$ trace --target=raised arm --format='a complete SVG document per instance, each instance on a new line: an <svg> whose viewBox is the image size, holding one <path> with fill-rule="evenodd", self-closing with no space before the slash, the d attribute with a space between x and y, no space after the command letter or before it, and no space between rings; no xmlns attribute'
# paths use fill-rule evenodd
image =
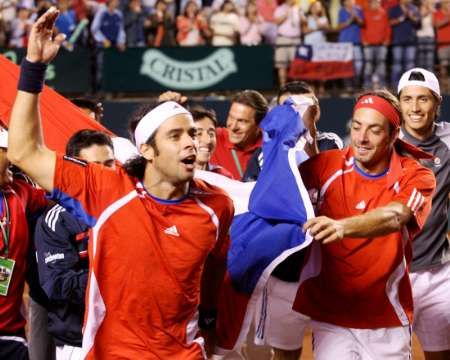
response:
<svg viewBox="0 0 450 360"><path fill-rule="evenodd" d="M43 188L49 191L53 190L53 181L56 159L56 154L44 146L39 107L39 94L42 89L46 66L56 55L65 37L62 33L53 38L55 21L59 13L53 6L35 22L31 30L26 57L21 70L21 78L19 82L19 88L12 111L9 126L8 158L12 163L20 168Z"/></svg>

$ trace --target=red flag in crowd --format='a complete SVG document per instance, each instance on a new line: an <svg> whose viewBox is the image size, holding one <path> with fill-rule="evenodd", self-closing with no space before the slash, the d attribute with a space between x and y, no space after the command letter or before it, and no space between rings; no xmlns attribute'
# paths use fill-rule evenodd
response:
<svg viewBox="0 0 450 360"><path fill-rule="evenodd" d="M331 43L326 42L322 43L309 45L299 45L296 50L296 55L290 66L289 75L290 78L300 80L330 80L335 79L350 78L354 76L353 63L353 45L350 43Z"/></svg>

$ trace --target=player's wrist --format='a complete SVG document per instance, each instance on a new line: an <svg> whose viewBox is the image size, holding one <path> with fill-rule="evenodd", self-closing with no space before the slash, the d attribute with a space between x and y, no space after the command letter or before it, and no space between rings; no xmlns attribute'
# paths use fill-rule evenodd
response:
<svg viewBox="0 0 450 360"><path fill-rule="evenodd" d="M47 69L47 64L40 62L33 62L28 60L28 56L21 62L21 68L19 80L18 85L18 90L36 94L40 93L43 89L46 71Z"/></svg>

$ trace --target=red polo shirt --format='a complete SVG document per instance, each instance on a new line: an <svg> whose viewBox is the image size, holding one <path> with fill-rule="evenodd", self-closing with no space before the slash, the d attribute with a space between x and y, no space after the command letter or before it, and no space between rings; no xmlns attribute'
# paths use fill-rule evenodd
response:
<svg viewBox="0 0 450 360"><path fill-rule="evenodd" d="M232 174L234 179L242 179L243 175L246 171L247 163L251 157L254 151L262 145L262 136L260 135L255 143L244 149L237 148L236 146L229 141L228 129L224 128L219 128L216 130L217 136L217 146L211 158L211 163L222 166ZM237 163L234 158L233 153L235 153L239 161L241 172L239 170Z"/></svg>

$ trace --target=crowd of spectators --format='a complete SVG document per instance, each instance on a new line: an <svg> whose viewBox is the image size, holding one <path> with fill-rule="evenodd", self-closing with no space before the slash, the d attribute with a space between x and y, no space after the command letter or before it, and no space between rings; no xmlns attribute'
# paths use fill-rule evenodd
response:
<svg viewBox="0 0 450 360"><path fill-rule="evenodd" d="M56 4L61 13L56 24L57 30L67 36L66 47L70 49L77 45L99 48L117 47L120 51L130 47L197 46L206 45L221 46L270 44L276 47L275 62L281 86L286 82L289 65L294 56L295 46L301 43L312 44L328 41L349 42L354 44L353 61L355 76L344 84L349 89L382 87L398 83L400 73L416 65L431 70L438 70L441 76L443 91L449 91L448 70L450 59L450 0L341 0L339 5L335 6L339 0L258 0L2 0L0 7L0 47L26 47L28 33L33 20L51 6ZM322 93L324 83L319 82L318 87Z"/></svg>

